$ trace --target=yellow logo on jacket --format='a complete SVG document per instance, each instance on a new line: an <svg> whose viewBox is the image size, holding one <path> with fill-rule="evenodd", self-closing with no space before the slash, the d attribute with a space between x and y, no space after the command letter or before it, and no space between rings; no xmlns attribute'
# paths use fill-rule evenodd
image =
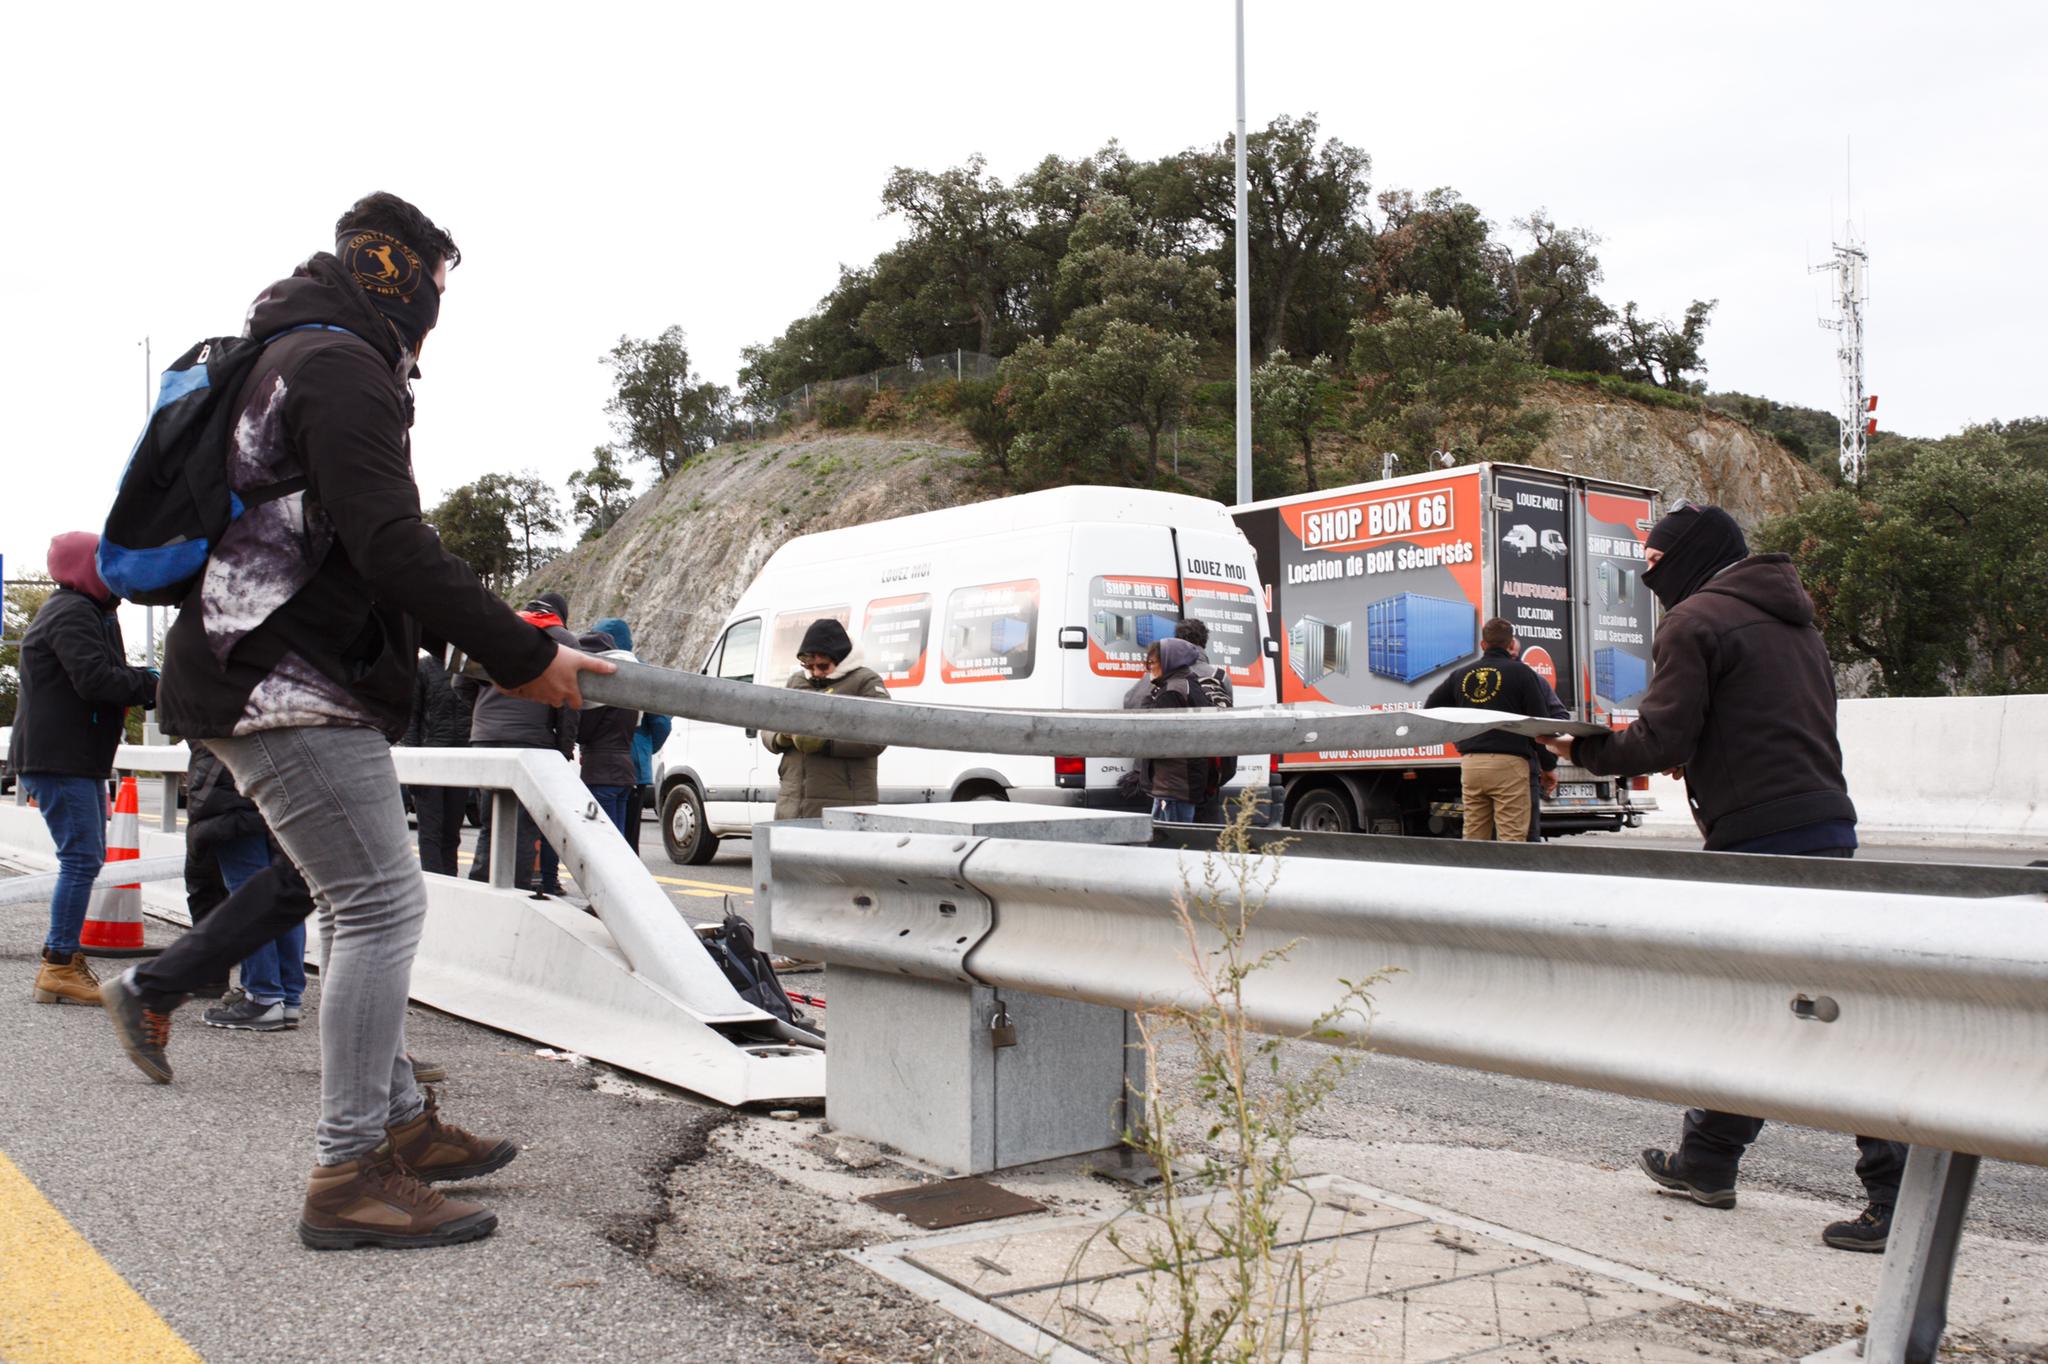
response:
<svg viewBox="0 0 2048 1364"><path fill-rule="evenodd" d="M422 259L403 243L383 233L363 229L351 234L340 243L340 259L357 283L368 292L388 297L409 298L419 287L426 274Z"/></svg>
<svg viewBox="0 0 2048 1364"><path fill-rule="evenodd" d="M1503 675L1499 669L1491 667L1476 667L1467 672L1461 682L1460 687L1461 694L1466 703L1475 706L1487 706L1501 695L1504 685Z"/></svg>

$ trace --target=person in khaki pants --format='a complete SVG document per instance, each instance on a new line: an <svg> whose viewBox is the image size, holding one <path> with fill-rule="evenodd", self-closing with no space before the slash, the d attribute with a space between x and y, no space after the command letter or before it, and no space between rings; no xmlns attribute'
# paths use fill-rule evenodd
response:
<svg viewBox="0 0 2048 1364"><path fill-rule="evenodd" d="M1532 813L1528 759L1493 753L1466 753L1461 755L1461 788L1464 813L1463 839L1479 841L1527 841Z"/></svg>
<svg viewBox="0 0 2048 1364"><path fill-rule="evenodd" d="M1538 759L1546 772L1554 767L1557 759L1530 739L1515 734L1491 730L1460 742L1465 840L1526 842L1534 813L1529 777L1531 758ZM1541 718L1550 713L1539 677L1513 655L1514 628L1502 618L1489 619L1481 629L1482 656L1448 675L1428 696L1426 707L1470 707Z"/></svg>

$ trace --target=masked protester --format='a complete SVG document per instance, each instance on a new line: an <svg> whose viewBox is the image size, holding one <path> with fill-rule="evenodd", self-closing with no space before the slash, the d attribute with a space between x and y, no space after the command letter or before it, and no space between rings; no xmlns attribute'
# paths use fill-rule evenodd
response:
<svg viewBox="0 0 2048 1364"><path fill-rule="evenodd" d="M612 667L561 644L502 604L423 522L409 445L413 379L459 253L450 235L402 198L373 193L338 219L333 252L320 252L258 295L247 316L248 334L267 343L231 408L227 482L249 504L219 540L168 635L161 700L167 730L208 741L306 881L320 910L322 1075L316 1156L297 1224L301 1241L314 1248L442 1246L490 1235L497 1215L430 1187L496 1171L518 1154L511 1141L476 1137L441 1120L432 1092L422 1093L404 1043L408 985L426 908L425 882L411 842L390 746L407 728L421 632L457 646L514 694L550 707L580 704L579 674ZM142 994L123 977L101 992L127 1052L152 1079L170 1079L164 1052L174 998ZM304 489L260 500L246 495L302 479ZM234 909L234 896L208 919L209 928Z"/></svg>
<svg viewBox="0 0 2048 1364"><path fill-rule="evenodd" d="M93 882L105 861L106 789L116 748L122 742L127 706L154 706L158 683L154 671L128 665L114 599L95 569L98 535L72 531L51 540L46 563L56 589L35 616L20 642L19 699L8 761L40 811L56 847L60 871L32 995L37 1002L96 1004L100 988L79 947Z"/></svg>
<svg viewBox="0 0 2048 1364"><path fill-rule="evenodd" d="M1784 554L1751 555L1738 525L1719 507L1682 505L1660 519L1647 538L1643 579L1666 609L1654 645L1652 681L1633 724L1618 733L1547 742L1553 751L1600 775L1631 776L1666 770L1683 775L1692 812L1710 851L1848 858L1854 855L1856 812L1847 792L1837 734L1833 670L1796 568ZM1765 1125L1755 1117L1694 1109L1686 1113L1679 1148L1643 1150L1640 1166L1659 1187L1710 1208L1734 1208L1738 1162ZM1869 1202L1861 1216L1827 1225L1821 1239L1835 1249L1880 1252L1886 1247L1907 1149L1900 1143L1858 1136L1858 1172Z"/></svg>
<svg viewBox="0 0 2048 1364"><path fill-rule="evenodd" d="M812 818L832 807L878 803L878 758L886 746L764 730L760 738L770 752L781 754L776 819ZM843 626L833 618L814 620L799 643L796 668L787 687L886 700L887 688L878 673L859 664L857 651Z"/></svg>

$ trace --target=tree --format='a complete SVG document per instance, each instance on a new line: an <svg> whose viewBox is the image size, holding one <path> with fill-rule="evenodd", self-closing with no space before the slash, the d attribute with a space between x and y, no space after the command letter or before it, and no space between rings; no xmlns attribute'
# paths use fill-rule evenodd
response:
<svg viewBox="0 0 2048 1364"><path fill-rule="evenodd" d="M1298 119L1283 115L1246 139L1247 183L1247 227L1252 325L1263 355L1283 347L1296 324L1297 299L1324 296L1300 292L1313 277L1327 283L1363 254L1369 236L1364 213L1369 200L1370 155L1335 138L1321 141L1314 113ZM1235 223L1235 140L1228 140L1211 149L1184 153L1185 169L1194 183L1194 211L1215 233L1220 259L1230 260Z"/></svg>
<svg viewBox="0 0 2048 1364"><path fill-rule="evenodd" d="M1577 371L1605 372L1615 368L1614 356L1602 333L1615 322L1614 311L1598 298L1595 289L1603 275L1595 250L1601 238L1584 228L1562 229L1540 208L1514 224L1533 239L1533 247L1515 261L1513 272L1513 328L1526 336L1532 355L1539 364Z"/></svg>
<svg viewBox="0 0 2048 1364"><path fill-rule="evenodd" d="M502 497L520 576L528 576L538 567L554 557L557 550L548 539L563 530L559 500L553 489L530 468L516 475L487 475L479 484L489 484Z"/></svg>
<svg viewBox="0 0 2048 1364"><path fill-rule="evenodd" d="M567 484L571 499L570 514L585 527L582 539L593 539L608 530L632 502L632 477L620 463L616 450L609 444L594 447L592 467L570 474Z"/></svg>
<svg viewBox="0 0 2048 1364"><path fill-rule="evenodd" d="M1547 430L1548 413L1523 408L1523 396L1537 375L1521 339L1488 337L1468 330L1456 309L1433 307L1427 297L1411 293L1394 300L1384 320L1361 322L1355 327L1352 366L1363 384L1358 417L1375 448L1394 451L1408 471L1426 468L1432 451L1450 451L1462 462L1522 459Z"/></svg>
<svg viewBox="0 0 2048 1364"><path fill-rule="evenodd" d="M889 359L860 329L862 316L875 299L873 269L855 270L841 265L839 282L812 312L792 323L781 336L766 344L744 347L738 375L746 408L758 418L774 414L779 401L806 384L856 375L881 368Z"/></svg>
<svg viewBox="0 0 2048 1364"><path fill-rule="evenodd" d="M1693 386L1684 375L1708 370L1702 354L1707 321L1718 300L1694 301L1687 307L1681 324L1675 328L1667 318L1650 319L1639 314L1633 299L1626 304L1618 326L1617 341L1625 377L1679 391L1692 391Z"/></svg>
<svg viewBox="0 0 2048 1364"><path fill-rule="evenodd" d="M1512 256L1492 238L1490 225L1478 208L1450 188L1437 188L1418 201L1408 190L1388 191L1379 197L1383 223L1372 242L1367 270L1375 311L1400 294L1415 293L1427 297L1434 306L1456 310L1469 330L1496 336L1508 328L1510 308L1504 294L1514 278Z"/></svg>
<svg viewBox="0 0 2048 1364"><path fill-rule="evenodd" d="M1859 489L1839 488L1808 499L1796 513L1759 528L1758 547L1793 554L1816 607L1816 620L1838 665L1874 664L1878 690L1885 695L1990 694L2048 691L2048 532L2037 511L2048 496L2048 464L1994 425L1937 442L1906 442L1887 449Z"/></svg>
<svg viewBox="0 0 2048 1364"><path fill-rule="evenodd" d="M913 235L896 253L916 260L923 283L904 301L927 315L971 316L978 333L977 350L991 354L1015 324L1017 287L1033 272L1033 252L1027 243L1014 192L986 171L986 159L976 154L964 166L936 173L898 167L892 172L881 195L886 210L907 220ZM889 333L889 319L871 309L861 325L876 340Z"/></svg>
<svg viewBox="0 0 2048 1364"><path fill-rule="evenodd" d="M615 348L600 361L614 371L614 396L605 406L623 443L634 457L652 461L663 479L722 438L730 419L730 392L692 373L684 335L680 326L670 326L652 341L622 336Z"/></svg>
<svg viewBox="0 0 2048 1364"><path fill-rule="evenodd" d="M516 579L520 559L512 540L510 500L498 474L490 475L450 491L427 516L447 550L462 560L494 591L502 591Z"/></svg>
<svg viewBox="0 0 2048 1364"><path fill-rule="evenodd" d="M1147 254L1143 248L1143 231L1127 201L1112 197L1097 202L1070 235L1070 251L1060 262L1054 292L1055 306L1066 315L1066 331L1092 343L1098 340L1109 322L1120 319L1168 333L1185 333L1200 337L1221 336L1230 313L1221 278L1213 268L1178 257Z"/></svg>
<svg viewBox="0 0 2048 1364"><path fill-rule="evenodd" d="M0 637L5 639L0 644L0 725L11 725L15 721L20 695L19 652L21 639L37 613L55 590L55 583L47 579L15 579L5 585L4 599L0 604Z"/></svg>
<svg viewBox="0 0 2048 1364"><path fill-rule="evenodd" d="M1313 457L1313 433L1324 417L1325 391L1331 380L1331 366L1328 357L1317 357L1306 366L1295 363L1285 350L1275 351L1251 376L1254 429L1269 441L1286 441L1299 447L1307 490L1319 487Z"/></svg>

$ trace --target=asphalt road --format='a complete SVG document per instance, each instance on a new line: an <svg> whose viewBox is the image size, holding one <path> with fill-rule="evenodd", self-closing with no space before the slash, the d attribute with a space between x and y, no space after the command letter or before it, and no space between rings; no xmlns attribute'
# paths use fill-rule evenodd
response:
<svg viewBox="0 0 2048 1364"><path fill-rule="evenodd" d="M0 1032L10 1043L0 1067L0 1148L146 1299L208 1359L613 1358L736 1360L817 1359L743 1292L708 1297L643 1259L645 1228L669 1217L668 1174L700 1148L706 1105L645 1102L615 1087L593 1088L593 1073L537 1058L535 1044L417 1009L410 1025L414 1053L450 1066L447 1114L465 1127L522 1141L520 1160L468 1192L501 1212L500 1234L476 1245L435 1252L320 1256L299 1249L291 1228L311 1155L310 1131L318 1096L315 1031L258 1036L205 1029L188 1009L174 1037L177 1084L151 1087L119 1055L98 1011L30 1004L26 988L43 917L39 906L0 907ZM1638 1147L1671 1142L1679 1114L1663 1104L1377 1056L1358 1067L1305 1126L1305 1135L1326 1140L1537 1154L1598 1169L1627 1169ZM1848 1137L1774 1124L1744 1164L1744 1187L1813 1195L1851 1213L1861 1204ZM2048 1170L1986 1162L1971 1210L1971 1229L2048 1244ZM747 904L750 844L735 839L705 868L669 864L651 820L642 837L642 857L686 916L716 917L728 896ZM1864 856L1953 861L1954 849L1866 848ZM1961 860L2032 861L2026 849L1966 854Z"/></svg>

